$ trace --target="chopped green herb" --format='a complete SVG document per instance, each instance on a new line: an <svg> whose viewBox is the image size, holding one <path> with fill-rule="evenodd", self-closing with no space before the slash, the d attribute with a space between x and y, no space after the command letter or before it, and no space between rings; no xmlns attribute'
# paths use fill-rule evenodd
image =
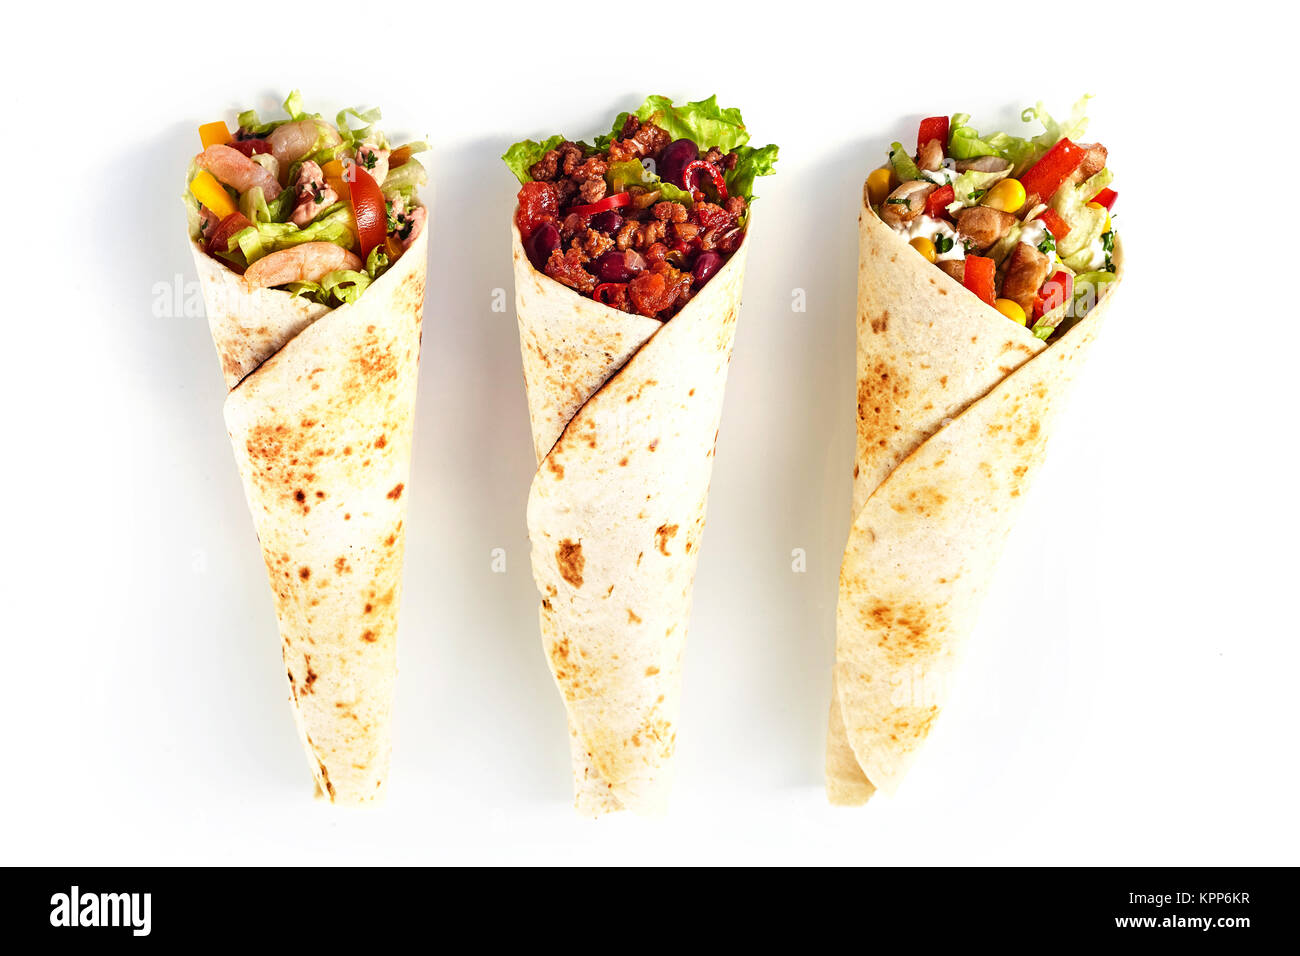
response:
<svg viewBox="0 0 1300 956"><path fill-rule="evenodd" d="M899 198L888 198L885 202L890 205L902 205L906 206L910 204L908 198Z"/></svg>
<svg viewBox="0 0 1300 956"><path fill-rule="evenodd" d="M1056 251L1056 244L1054 239L1049 232L1037 247L1039 252L1045 255Z"/></svg>
<svg viewBox="0 0 1300 956"><path fill-rule="evenodd" d="M941 234L936 234L934 241L936 250L940 254L948 253L953 247L953 240L948 236Z"/></svg>

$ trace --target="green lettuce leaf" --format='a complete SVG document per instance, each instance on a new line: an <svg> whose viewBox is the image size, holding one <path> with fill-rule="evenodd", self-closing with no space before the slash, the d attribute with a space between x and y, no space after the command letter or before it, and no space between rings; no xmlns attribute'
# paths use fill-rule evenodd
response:
<svg viewBox="0 0 1300 956"><path fill-rule="evenodd" d="M739 158L736 166L725 175L729 194L743 196L748 202L755 198L753 193L755 180L758 176L772 175L775 171L774 166L778 156L778 147L774 144L756 148L743 145L734 149Z"/></svg>
<svg viewBox="0 0 1300 956"><path fill-rule="evenodd" d="M400 166L390 170L381 186L381 190L387 195L399 193L409 199L414 195L416 191L428 182L427 174L422 164L413 158Z"/></svg>
<svg viewBox="0 0 1300 956"><path fill-rule="evenodd" d="M371 280L375 280L387 270L391 264L387 255L383 250L383 244L374 247L369 254L365 264L365 270Z"/></svg>
<svg viewBox="0 0 1300 956"><path fill-rule="evenodd" d="M521 183L531 182L530 168L542 158L548 150L557 148L564 140L563 135L557 134L542 142L526 140L513 144L501 157Z"/></svg>
<svg viewBox="0 0 1300 956"><path fill-rule="evenodd" d="M635 114L642 122L652 122L664 129L674 140L684 138L692 140L703 150L715 146L725 153L748 143L749 137L738 108L723 108L718 105L716 94L705 100L675 106L669 97L650 95ZM613 136L620 131L627 114L621 114L613 128Z"/></svg>
<svg viewBox="0 0 1300 956"><path fill-rule="evenodd" d="M751 200L754 181L758 176L773 174L778 149L773 145L756 148L748 147L749 136L738 108L720 108L715 95L705 100L676 105L667 97L651 94L633 114L622 112L616 117L610 133L596 137L593 143L577 142L586 154L605 149L619 136L629 115L635 115L643 122L652 122L664 129L674 139L689 138L703 150L715 146L724 152L735 150L739 157L738 165L726 175L729 192ZM527 140L515 143L501 157L522 184L532 181L528 171L548 150L555 148L566 139L558 134L542 142ZM683 190L656 179L665 199L689 203L691 198ZM638 174L638 183L648 186L652 185ZM635 181L624 175L621 181L631 184Z"/></svg>
<svg viewBox="0 0 1300 956"><path fill-rule="evenodd" d="M371 282L370 276L365 272L349 270L339 270L328 273L320 279L320 285L326 295L340 302L349 303L356 301L365 290Z"/></svg>

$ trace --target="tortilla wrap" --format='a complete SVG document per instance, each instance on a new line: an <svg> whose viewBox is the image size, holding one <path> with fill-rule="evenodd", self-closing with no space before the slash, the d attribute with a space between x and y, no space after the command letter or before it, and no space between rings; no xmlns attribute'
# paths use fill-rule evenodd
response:
<svg viewBox="0 0 1300 956"><path fill-rule="evenodd" d="M283 653L296 720L319 793L339 804L366 804L382 798L389 769L396 641L427 252L427 228L401 257L353 303L328 310L276 290L245 290L241 278L194 247L213 336L230 391L225 403L225 419L275 598Z"/></svg>
<svg viewBox="0 0 1300 956"><path fill-rule="evenodd" d="M948 696L957 662L1024 496L1044 456L1048 438L1074 378L1087 357L1116 292L1122 254L1116 246L1117 280L1085 318L1049 344L1003 316L918 254L874 214L864 199L861 211L857 339L857 435L851 528L841 569L826 773L829 799L835 804L862 804L879 788L892 795L912 764Z"/></svg>
<svg viewBox="0 0 1300 956"><path fill-rule="evenodd" d="M531 487L527 516L534 574L541 595L540 626L548 661L569 715L577 810L590 816L621 809L652 815L665 811L676 739L684 648L714 452L738 313L748 241L683 309L665 323L619 311L578 294L534 269L524 253L517 228L511 227L521 348L538 469Z"/></svg>

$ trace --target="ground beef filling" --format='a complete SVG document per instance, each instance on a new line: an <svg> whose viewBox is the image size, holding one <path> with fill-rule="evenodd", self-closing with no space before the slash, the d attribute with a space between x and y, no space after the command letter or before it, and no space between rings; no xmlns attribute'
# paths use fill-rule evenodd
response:
<svg viewBox="0 0 1300 956"><path fill-rule="evenodd" d="M705 151L687 140L674 140L660 127L629 116L620 133L603 151L594 152L567 141L549 151L528 170L534 181L522 185L516 219L531 264L556 281L619 310L665 320L675 314L712 278L745 238L741 222L748 206L741 196L727 196L715 186L737 162L737 154L712 148ZM611 192L607 176L612 165L650 159L661 178L692 193L692 202L667 201L655 185L628 185L618 193Z"/></svg>

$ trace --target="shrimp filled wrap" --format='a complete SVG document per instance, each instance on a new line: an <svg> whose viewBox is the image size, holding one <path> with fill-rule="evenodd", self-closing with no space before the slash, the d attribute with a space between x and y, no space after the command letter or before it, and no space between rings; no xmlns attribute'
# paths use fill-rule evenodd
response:
<svg viewBox="0 0 1300 956"><path fill-rule="evenodd" d="M537 467L526 512L545 652L568 713L577 808L590 816L622 809L651 814L665 810L676 739L682 662L715 445L740 301L754 180L773 171L777 147L752 148L738 110L720 108L714 99L679 106L653 95L634 113L619 114L610 133L588 144L557 137L514 144L503 158L522 183L511 233L521 349Z"/></svg>
<svg viewBox="0 0 1300 956"><path fill-rule="evenodd" d="M1104 146L1084 143L1086 97L1062 125L1039 105L1024 112L1046 128L1038 136L979 135L964 114L922 120L914 156L895 142L888 163L868 176L861 207L857 331L857 434L851 527L841 569L826 775L829 798L836 804L862 804L879 788L892 794L913 762L948 696L957 659L1072 382L1090 351L1122 275L1122 255L1110 213L1116 200Z"/></svg>
<svg viewBox="0 0 1300 956"><path fill-rule="evenodd" d="M200 127L203 150L191 165L185 197L192 251L226 385L225 418L275 600L293 712L319 793L335 803L366 804L383 797L389 767L397 627L426 264L427 213L417 194L427 175L412 154L427 148L420 142L393 148L374 124L379 112L343 111L335 124L303 111L297 92L284 103L289 118L264 122L252 111L241 113L234 133L220 120Z"/></svg>

